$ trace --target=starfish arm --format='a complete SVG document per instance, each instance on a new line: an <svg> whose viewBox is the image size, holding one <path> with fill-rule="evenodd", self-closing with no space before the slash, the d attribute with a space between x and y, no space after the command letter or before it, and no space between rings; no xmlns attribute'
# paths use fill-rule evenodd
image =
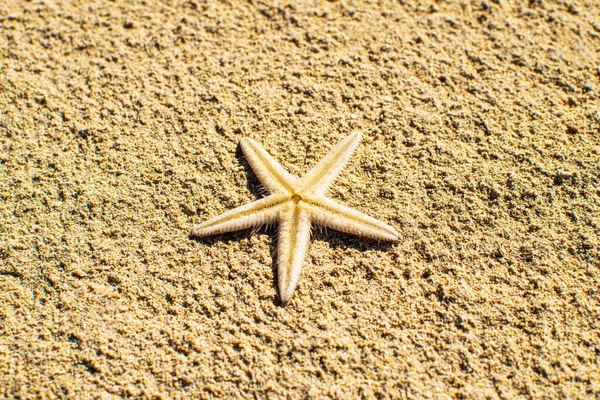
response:
<svg viewBox="0 0 600 400"><path fill-rule="evenodd" d="M256 227L274 222L278 219L282 204L288 199L288 196L282 195L272 195L247 204L243 205L204 222L194 227L190 236L201 237Z"/></svg>
<svg viewBox="0 0 600 400"><path fill-rule="evenodd" d="M289 202L285 207L281 213L277 253L279 293L282 304L286 305L290 299L300 277L304 257L307 250L310 237L310 215L305 205Z"/></svg>
<svg viewBox="0 0 600 400"><path fill-rule="evenodd" d="M333 200L324 196L304 199L308 205L312 218L312 222L319 225L329 227L339 231L379 240L394 241L398 240L398 234L394 228L385 223L360 212L340 204Z"/></svg>
<svg viewBox="0 0 600 400"><path fill-rule="evenodd" d="M357 132L350 135L340 142L316 165L303 177L299 185L302 191L306 192L310 192L314 194L324 194L340 173L348 163L352 155L356 149L362 137L361 133Z"/></svg>
<svg viewBox="0 0 600 400"><path fill-rule="evenodd" d="M290 192L292 183L298 178L290 174L270 155L266 151L259 143L249 138L241 138L240 145L246 158L252 169L266 189L273 193Z"/></svg>

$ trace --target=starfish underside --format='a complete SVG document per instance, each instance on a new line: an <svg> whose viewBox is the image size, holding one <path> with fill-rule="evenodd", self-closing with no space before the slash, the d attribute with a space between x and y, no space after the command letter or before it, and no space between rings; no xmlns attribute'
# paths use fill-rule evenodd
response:
<svg viewBox="0 0 600 400"><path fill-rule="evenodd" d="M361 133L353 133L339 143L315 166L302 178L290 174L254 140L244 137L240 143L245 156L254 172L270 195L222 214L194 227L191 236L201 237L256 227L277 222L280 224L277 251L278 281L280 299L283 305L287 304L299 280L302 264L310 240L311 223L332 228L336 230L379 240L395 241L399 238L394 228L376 219L341 204L325 196L326 191L346 165L357 147L361 137Z"/></svg>

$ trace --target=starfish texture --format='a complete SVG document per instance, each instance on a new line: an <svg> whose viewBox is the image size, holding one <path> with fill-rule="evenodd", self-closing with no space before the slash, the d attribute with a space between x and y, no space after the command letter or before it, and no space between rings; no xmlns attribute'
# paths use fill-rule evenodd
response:
<svg viewBox="0 0 600 400"><path fill-rule="evenodd" d="M316 165L302 178L290 174L254 140L244 137L240 143L243 152L249 164L265 188L271 193L266 197L236 208L193 227L191 236L201 237L250 228L277 222L280 224L277 250L277 272L280 299L283 305L287 304L299 280L303 259L307 251L312 223L337 230L378 240L395 241L399 238L394 228L376 219L341 204L325 196L325 192L348 163L361 138L361 133L353 133L340 142Z"/></svg>

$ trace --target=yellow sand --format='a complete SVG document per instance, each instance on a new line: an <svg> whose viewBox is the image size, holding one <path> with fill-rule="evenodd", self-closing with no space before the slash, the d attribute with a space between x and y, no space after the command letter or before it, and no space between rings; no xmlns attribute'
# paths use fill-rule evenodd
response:
<svg viewBox="0 0 600 400"><path fill-rule="evenodd" d="M140 396L144 397L347 398L590 398L600 394L600 254L599 110L600 14L598 2L512 1L369 1L293 2L172 0L118 1L7 0L0 5L0 396L26 398ZM357 153L330 193L337 200L395 226L402 240L391 246L331 231L314 233L298 288L288 308L278 306L272 268L276 230L235 233L198 241L187 238L192 225L261 196L259 186L237 146L243 135L256 139L291 172L302 175L336 142L355 129L365 134Z"/></svg>

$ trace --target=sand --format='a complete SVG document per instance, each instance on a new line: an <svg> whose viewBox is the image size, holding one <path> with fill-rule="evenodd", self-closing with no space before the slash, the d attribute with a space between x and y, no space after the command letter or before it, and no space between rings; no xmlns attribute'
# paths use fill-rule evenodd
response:
<svg viewBox="0 0 600 400"><path fill-rule="evenodd" d="M8 0L0 3L0 395L10 398L212 398L237 396L241 398L600 398L600 171L598 162L600 150L600 8L598 2L524 1L353 1L307 2L167 0L111 1ZM338 141L352 131L363 131L363 142L330 193L333 198L395 226L402 239L391 246L331 231L314 232L297 292L285 309L278 304L273 276L274 229L234 233L196 241L187 237L193 225L261 196L259 183L241 154L238 142L245 135L263 144L291 173L303 174Z"/></svg>

